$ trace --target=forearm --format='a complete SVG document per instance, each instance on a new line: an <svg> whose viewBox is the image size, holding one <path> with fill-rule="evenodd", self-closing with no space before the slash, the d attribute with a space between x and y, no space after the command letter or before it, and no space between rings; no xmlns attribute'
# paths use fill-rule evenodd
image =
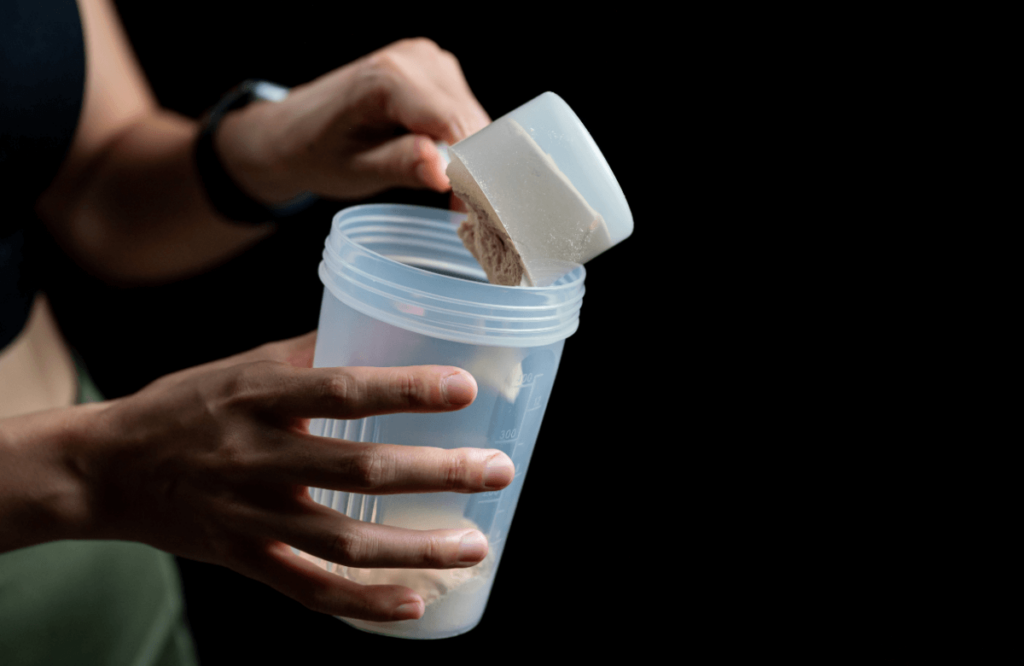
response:
<svg viewBox="0 0 1024 666"><path fill-rule="evenodd" d="M39 212L64 249L89 271L109 281L125 283L162 282L201 272L242 251L273 231L273 224L249 226L229 222L212 209L203 190L195 165L194 148L199 123L166 111L158 110L135 119L71 174L64 173L40 201Z"/></svg>
<svg viewBox="0 0 1024 666"><path fill-rule="evenodd" d="M91 532L92 514L79 452L88 447L88 440L96 417L106 408L107 402L41 412L0 420L0 553L45 542L71 538L87 538Z"/></svg>
<svg viewBox="0 0 1024 666"><path fill-rule="evenodd" d="M35 209L66 252L92 273L108 281L125 284L165 282L203 272L274 232L273 222L246 226L227 220L213 209L199 176L194 154L198 123L160 108L130 47L110 0L79 0L86 41L86 87L77 132L57 178L37 202ZM339 200L355 200L398 186L448 190L443 161L432 141L457 142L489 121L470 91L455 58L427 39L400 41L294 89L284 102L254 103L224 115L213 140L224 169L244 194L266 205L282 204L304 191Z"/></svg>
<svg viewBox="0 0 1024 666"><path fill-rule="evenodd" d="M36 211L66 252L91 272L109 281L125 283L170 281L211 267L273 232L271 224L249 228L226 221L210 208L196 173L193 152L198 123L160 108L132 51L111 0L78 0L86 46L86 82L79 125L64 162L54 181L36 203ZM226 145L226 163L239 157L244 165L248 143ZM246 142L259 135L250 129Z"/></svg>

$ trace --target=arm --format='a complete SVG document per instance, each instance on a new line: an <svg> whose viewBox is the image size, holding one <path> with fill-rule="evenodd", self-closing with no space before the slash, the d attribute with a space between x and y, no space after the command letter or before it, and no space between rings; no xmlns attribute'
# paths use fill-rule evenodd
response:
<svg viewBox="0 0 1024 666"><path fill-rule="evenodd" d="M105 279L123 283L162 282L201 272L236 254L273 232L274 225L242 226L224 219L208 206L192 160L198 123L158 107L109 0L79 0L87 52L86 90L79 127L66 160L53 184L37 202L37 211L61 246L89 271ZM341 200L364 197L394 186L449 189L443 166L432 140L455 142L489 122L466 84L456 60L429 41L405 39L298 88L282 103L257 103L226 115L214 142L227 171L251 197L269 205L282 202L305 190ZM412 133L394 139L395 128L405 128Z"/></svg>
<svg viewBox="0 0 1024 666"><path fill-rule="evenodd" d="M319 417L351 419L392 412L441 412L462 409L474 400L477 388L471 376L455 367L435 366L404 368L310 368L316 335L307 335L170 375L132 396L103 403L48 411L0 420L0 552L59 539L113 539L138 541L192 559L221 564L263 582L319 612L380 621L420 617L424 601L408 587L364 586L327 572L291 551L290 545L316 557L354 567L470 567L485 558L487 541L479 531L462 529L416 531L357 521L312 501L307 486L376 494L442 491L476 492L504 488L515 474L511 460L501 451L355 443L309 435L307 419Z"/></svg>

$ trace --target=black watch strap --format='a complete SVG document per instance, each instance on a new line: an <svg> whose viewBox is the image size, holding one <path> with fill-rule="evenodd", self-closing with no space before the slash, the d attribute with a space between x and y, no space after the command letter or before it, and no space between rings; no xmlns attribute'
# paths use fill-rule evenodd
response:
<svg viewBox="0 0 1024 666"><path fill-rule="evenodd" d="M226 218L237 222L256 224L291 216L305 209L317 199L315 195L305 193L279 206L266 206L248 196L227 173L220 158L215 149L213 138L221 120L226 113L243 107L255 100L279 101L288 95L286 88L264 81L248 80L229 91L203 118L202 127L195 146L195 158L201 183L213 208Z"/></svg>

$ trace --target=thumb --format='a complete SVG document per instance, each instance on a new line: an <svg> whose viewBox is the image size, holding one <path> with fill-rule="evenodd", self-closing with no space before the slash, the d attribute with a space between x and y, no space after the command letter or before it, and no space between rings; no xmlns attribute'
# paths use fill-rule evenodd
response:
<svg viewBox="0 0 1024 666"><path fill-rule="evenodd" d="M284 340L268 343L242 354L240 358L247 361L260 360L268 360L282 362L294 367L311 368L313 363L317 336L317 331L315 330L304 335Z"/></svg>
<svg viewBox="0 0 1024 666"><path fill-rule="evenodd" d="M375 174L390 187L428 188L441 192L450 190L450 184L445 172L445 164L432 140L426 136L415 134L407 134L379 145L363 153L360 157L361 167Z"/></svg>
<svg viewBox="0 0 1024 666"><path fill-rule="evenodd" d="M307 334L285 341L286 348L284 361L290 365L297 367L311 368L313 364L317 335L317 331L315 330Z"/></svg>

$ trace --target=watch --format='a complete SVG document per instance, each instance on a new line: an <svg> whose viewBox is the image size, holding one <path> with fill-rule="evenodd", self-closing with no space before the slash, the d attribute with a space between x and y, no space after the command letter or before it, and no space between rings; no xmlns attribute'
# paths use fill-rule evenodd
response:
<svg viewBox="0 0 1024 666"><path fill-rule="evenodd" d="M195 157L200 181L213 208L226 218L240 223L255 224L288 217L308 208L318 198L311 193L303 193L289 201L276 206L267 206L253 199L243 191L227 172L214 146L214 135L223 116L230 111L241 108L254 101L266 101L279 102L288 96L288 88L265 81L250 79L232 89L213 107L206 113L202 121L202 128L195 146Z"/></svg>

